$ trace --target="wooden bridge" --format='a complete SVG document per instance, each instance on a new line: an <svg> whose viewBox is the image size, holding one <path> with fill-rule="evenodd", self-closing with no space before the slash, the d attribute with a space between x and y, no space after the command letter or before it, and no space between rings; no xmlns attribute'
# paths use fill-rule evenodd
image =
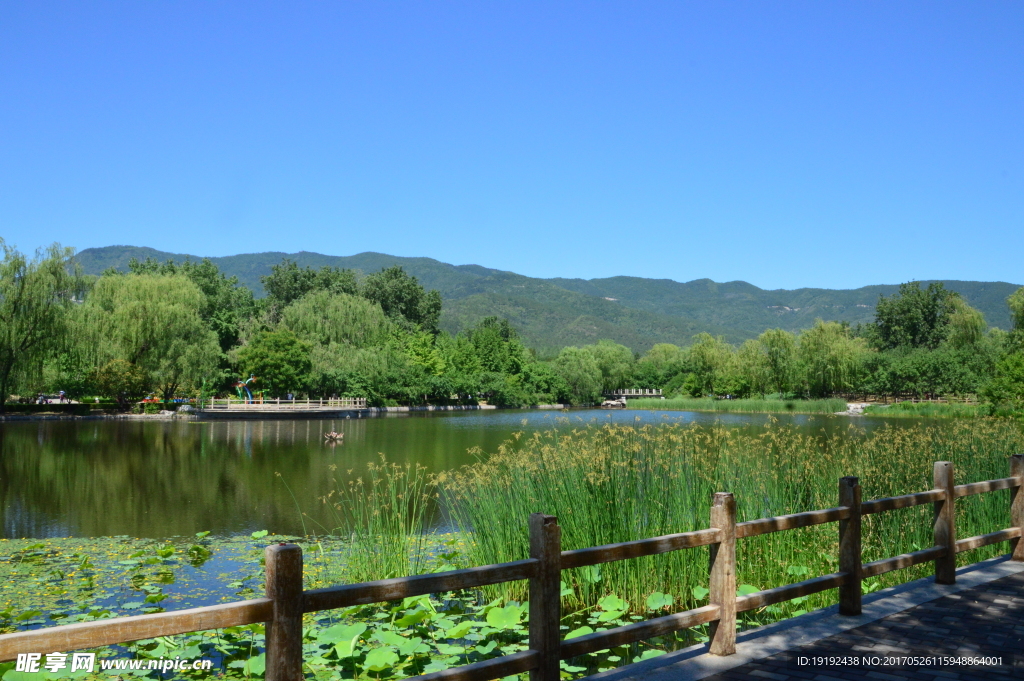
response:
<svg viewBox="0 0 1024 681"><path fill-rule="evenodd" d="M198 406L198 415L207 418L255 418L278 417L290 418L321 417L359 413L367 410L367 398L281 399L277 398L248 401L231 398L223 399L207 399Z"/></svg>
<svg viewBox="0 0 1024 681"><path fill-rule="evenodd" d="M604 394L611 399L620 399L624 400L641 398L656 399L665 399L661 389L618 389Z"/></svg>

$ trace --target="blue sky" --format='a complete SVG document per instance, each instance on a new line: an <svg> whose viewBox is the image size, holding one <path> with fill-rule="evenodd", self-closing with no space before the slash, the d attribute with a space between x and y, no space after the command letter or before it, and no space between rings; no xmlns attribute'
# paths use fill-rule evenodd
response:
<svg viewBox="0 0 1024 681"><path fill-rule="evenodd" d="M0 237L26 251L54 241L80 248L126 243L201 255L308 250L340 255L371 251L491 266L533 276L742 279L766 288L849 287L927 278L1024 281L1024 2L552 2L32 2L0 2Z"/></svg>

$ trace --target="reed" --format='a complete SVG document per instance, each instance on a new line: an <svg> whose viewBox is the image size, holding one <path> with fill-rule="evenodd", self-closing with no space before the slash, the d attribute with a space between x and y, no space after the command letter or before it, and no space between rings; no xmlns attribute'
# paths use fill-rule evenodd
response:
<svg viewBox="0 0 1024 681"><path fill-rule="evenodd" d="M325 561L323 578L335 583L368 581L416 574L426 571L429 557L425 547L430 537L427 524L429 510L435 492L421 465L387 463L382 454L380 463L369 463L365 477L361 476L344 484L336 484L334 490L320 500L334 526L322 528L330 535L346 539L337 560Z"/></svg>
<svg viewBox="0 0 1024 681"><path fill-rule="evenodd" d="M458 524L466 531L469 563L478 565L521 559L528 555L526 520L531 511L558 515L565 550L707 528L710 495L717 490L736 494L739 521L837 506L837 480L844 475L860 476L864 500L930 489L933 461L953 460L961 483L1007 476L1007 456L1024 450L1024 437L1017 423L992 419L978 419L934 426L883 427L868 434L856 429L846 437L807 434L794 427L770 423L756 436L720 426L596 426L539 432L507 442L486 460L436 479ZM703 604L700 588L707 583L707 549L694 549L563 572L563 578L572 592L568 603L587 608L603 595L615 593L640 612L647 597L656 591L674 595L677 607ZM765 589L837 571L837 526L830 524L740 540L738 550L739 582ZM924 506L865 517L863 541L865 562L931 546L931 508ZM1009 523L1007 490L957 500L958 534L963 538L1004 528ZM890 573L867 583L868 590L928 575L930 565ZM835 601L835 592L824 592L802 603L774 607L767 615L783 616L798 608L822 607ZM1005 552L1005 546L995 545L958 557L965 564ZM521 587L507 584L501 596L522 599Z"/></svg>
<svg viewBox="0 0 1024 681"><path fill-rule="evenodd" d="M671 399L637 399L628 401L628 407L638 409L697 411L742 413L788 413L811 414L830 414L847 410L847 402L842 399L807 400L801 399L784 400L780 399L738 399L690 398L673 398Z"/></svg>
<svg viewBox="0 0 1024 681"><path fill-rule="evenodd" d="M906 402L899 402L889 405L870 405L863 410L865 414L872 415L894 417L966 418L970 418L986 416L990 413L990 405L956 403Z"/></svg>

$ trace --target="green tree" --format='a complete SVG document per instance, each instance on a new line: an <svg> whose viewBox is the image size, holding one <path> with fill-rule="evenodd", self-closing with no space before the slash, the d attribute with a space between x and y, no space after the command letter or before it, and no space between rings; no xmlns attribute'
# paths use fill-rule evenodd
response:
<svg viewBox="0 0 1024 681"><path fill-rule="evenodd" d="M114 359L121 359L144 370L150 383L167 402L183 388L194 388L205 378L219 377L219 364L222 356L217 336L205 323L200 314L205 299L198 286L182 274L103 275L95 283L77 320L76 331L81 342L89 345L96 365L101 366Z"/></svg>
<svg viewBox="0 0 1024 681"><path fill-rule="evenodd" d="M324 291L314 291L300 298L281 312L281 324L294 332L301 339L314 345L328 345L332 343L346 343L356 347L366 347L383 344L389 337L392 331L392 326L379 305L354 295Z"/></svg>
<svg viewBox="0 0 1024 681"><path fill-rule="evenodd" d="M531 404L551 404L568 402L570 398L570 391L569 386L565 380L555 369L552 365L546 362L533 361L526 364L522 375L527 391L532 395Z"/></svg>
<svg viewBox="0 0 1024 681"><path fill-rule="evenodd" d="M694 344L689 347L689 358L699 396L709 395L724 394L724 381L732 363L733 348L721 337L715 337L705 332L694 336Z"/></svg>
<svg viewBox="0 0 1024 681"><path fill-rule="evenodd" d="M601 398L602 375L594 355L586 349L574 347L564 347L554 362L554 370L562 379L568 387L568 400L574 404L591 404L600 402Z"/></svg>
<svg viewBox="0 0 1024 681"><path fill-rule="evenodd" d="M758 339L764 356L766 380L769 389L777 393L788 393L792 388L794 378L796 371L796 340L794 335L782 329L769 329L761 334Z"/></svg>
<svg viewBox="0 0 1024 681"><path fill-rule="evenodd" d="M281 396L289 392L294 393L304 391L309 380L312 367L311 356L311 346L297 337L295 333L288 329L282 329L277 331L260 333L247 344L237 351L238 363L244 375L256 375L259 386L270 391L272 395Z"/></svg>
<svg viewBox="0 0 1024 681"><path fill-rule="evenodd" d="M200 317L217 335L221 350L225 352L238 343L242 326L248 318L255 314L257 306L251 290L240 284L237 276L226 277L212 261L205 257L200 263L188 259L178 265L174 260L168 260L162 264L152 257L142 261L132 258L128 264L128 273L143 275L183 275L193 282L205 296L199 310ZM108 270L107 274L120 274L115 270Z"/></svg>
<svg viewBox="0 0 1024 681"><path fill-rule="evenodd" d="M629 348L610 340L600 340L596 344L585 346L585 349L593 355L602 376L602 391L607 392L626 387L635 362L633 354Z"/></svg>
<svg viewBox="0 0 1024 681"><path fill-rule="evenodd" d="M977 345L983 339L987 327L983 313L967 304L959 295L950 299L950 310L947 328L947 340L956 350Z"/></svg>
<svg viewBox="0 0 1024 681"><path fill-rule="evenodd" d="M1005 356L997 365L991 377L980 391L982 398L993 405L996 414L1024 413L1024 352L1014 352Z"/></svg>
<svg viewBox="0 0 1024 681"><path fill-rule="evenodd" d="M1007 303L1010 309L1012 322L1011 338L1011 342L1019 348L1024 350L1024 287L1021 287L1007 298Z"/></svg>
<svg viewBox="0 0 1024 681"><path fill-rule="evenodd" d="M360 284L360 293L369 300L378 303L389 318L398 321L404 321L433 333L437 333L442 304L440 293L436 290L426 291L414 276L407 274L401 266L394 266L369 275Z"/></svg>
<svg viewBox="0 0 1024 681"><path fill-rule="evenodd" d="M676 345L667 343L660 343L655 345L642 356L636 363L634 367L634 388L661 388L669 380L685 368L687 357L686 351Z"/></svg>
<svg viewBox="0 0 1024 681"><path fill-rule="evenodd" d="M286 258L280 264L272 266L270 274L260 278L271 300L281 307L288 305L313 291L325 291L336 294L341 293L352 295L357 294L356 275L350 270L324 266L318 271L310 267L300 268L296 262Z"/></svg>
<svg viewBox="0 0 1024 681"><path fill-rule="evenodd" d="M472 395L476 395L482 392L481 377L483 370L476 348L466 333L462 333L454 336L442 333L435 338L435 346L445 365L445 377L449 383L451 390L450 395L458 395L460 399L467 399Z"/></svg>
<svg viewBox="0 0 1024 681"><path fill-rule="evenodd" d="M734 361L726 383L726 393L738 397L746 397L753 393L764 395L769 391L769 376L767 358L762 345L758 339L747 339L736 351Z"/></svg>
<svg viewBox="0 0 1024 681"><path fill-rule="evenodd" d="M3 259L0 263L0 413L4 412L4 406L16 377L34 371L41 371L42 361L60 347L67 329L67 317L73 298L82 286L81 276L73 265L73 250L54 244L30 260L0 239Z"/></svg>
<svg viewBox="0 0 1024 681"><path fill-rule="evenodd" d="M407 356L413 364L421 367L432 376L443 376L447 370L443 354L437 346L435 336L425 331L418 331L407 334L404 339L404 349Z"/></svg>
<svg viewBox="0 0 1024 681"><path fill-rule="evenodd" d="M472 345L481 370L492 372L512 374L520 373L526 361L527 352L516 331L506 319L491 316L483 319L476 326L466 331L466 336Z"/></svg>
<svg viewBox="0 0 1024 681"><path fill-rule="evenodd" d="M140 400L149 392L150 384L146 371L137 365L122 359L113 359L95 370L91 380L101 395L115 399L119 407L123 411L127 410L131 404Z"/></svg>
<svg viewBox="0 0 1024 681"><path fill-rule="evenodd" d="M898 293L890 297L880 296L876 309L876 317L873 326L873 334L880 349L891 349L899 347L936 348L946 337L950 316L954 309L953 299L959 297L956 293L945 289L942 283L936 282L929 285L927 289L921 289L919 282L911 282L901 285Z"/></svg>
<svg viewBox="0 0 1024 681"><path fill-rule="evenodd" d="M823 397L839 392L853 389L857 380L866 349L863 339L851 337L848 327L836 322L824 322L818 318L812 328L801 332L798 344L798 353L804 369L804 378L807 392L813 397Z"/></svg>

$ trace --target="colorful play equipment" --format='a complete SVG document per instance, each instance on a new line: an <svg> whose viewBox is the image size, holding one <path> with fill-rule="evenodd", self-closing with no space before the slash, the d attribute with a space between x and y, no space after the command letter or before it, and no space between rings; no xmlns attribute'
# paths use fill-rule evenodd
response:
<svg viewBox="0 0 1024 681"><path fill-rule="evenodd" d="M250 377L244 381L240 381L235 384L235 388L240 400L246 403L254 403L254 398L249 386L250 383L254 383L259 380L254 375L250 375Z"/></svg>

